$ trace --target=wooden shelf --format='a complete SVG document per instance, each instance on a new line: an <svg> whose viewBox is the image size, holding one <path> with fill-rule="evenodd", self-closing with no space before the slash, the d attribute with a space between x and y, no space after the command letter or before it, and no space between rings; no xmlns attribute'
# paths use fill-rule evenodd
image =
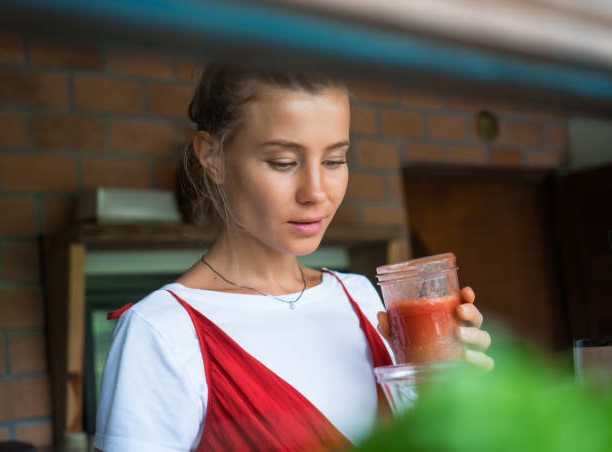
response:
<svg viewBox="0 0 612 452"><path fill-rule="evenodd" d="M149 223L113 224L82 223L74 226L68 235L70 242L83 244L90 249L112 249L139 248L143 247L170 248L200 247L205 244L210 244L215 238L215 231L211 228L200 227L189 224L153 224ZM395 226L332 225L328 230L322 243L328 245L340 245L349 246L368 243L380 242L402 237L404 233L404 227Z"/></svg>

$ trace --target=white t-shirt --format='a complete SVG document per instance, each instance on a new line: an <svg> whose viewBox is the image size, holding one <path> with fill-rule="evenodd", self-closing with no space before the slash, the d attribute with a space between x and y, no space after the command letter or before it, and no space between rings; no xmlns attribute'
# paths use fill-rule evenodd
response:
<svg viewBox="0 0 612 452"><path fill-rule="evenodd" d="M293 310L287 304L266 296L228 293L189 288L174 282L150 294L123 314L116 328L102 378L95 442L95 447L107 452L124 451L186 451L195 449L198 445L206 411L207 387L202 356L194 327L185 309L164 289L171 290L223 330L247 352L291 385L323 413L338 430L354 443L367 435L375 424L377 412L377 395L370 350L356 315L339 282L331 275L324 273L322 283L306 290ZM366 317L376 326L376 312L384 308L375 289L367 278L360 275L337 273ZM298 295L290 294L285 297L289 299Z"/></svg>

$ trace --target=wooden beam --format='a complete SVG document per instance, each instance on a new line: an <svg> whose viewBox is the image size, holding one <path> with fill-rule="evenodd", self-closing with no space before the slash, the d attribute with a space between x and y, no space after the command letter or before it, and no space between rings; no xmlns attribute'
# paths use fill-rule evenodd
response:
<svg viewBox="0 0 612 452"><path fill-rule="evenodd" d="M66 431L74 432L83 430L84 358L85 316L85 245L77 243L69 244L69 263L68 274L70 275L68 284L67 339L66 413Z"/></svg>

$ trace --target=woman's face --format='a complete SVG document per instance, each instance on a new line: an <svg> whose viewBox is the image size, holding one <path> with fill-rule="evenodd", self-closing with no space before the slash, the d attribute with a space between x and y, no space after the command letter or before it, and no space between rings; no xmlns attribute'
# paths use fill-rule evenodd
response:
<svg viewBox="0 0 612 452"><path fill-rule="evenodd" d="M339 88L330 88L314 94L302 91L262 87L256 100L245 105L242 124L226 149L227 157L224 182L229 208L240 227L244 238L254 241L272 250L295 255L312 253L318 246L326 229L344 197L348 180L347 155L349 144L350 107L347 92Z"/></svg>

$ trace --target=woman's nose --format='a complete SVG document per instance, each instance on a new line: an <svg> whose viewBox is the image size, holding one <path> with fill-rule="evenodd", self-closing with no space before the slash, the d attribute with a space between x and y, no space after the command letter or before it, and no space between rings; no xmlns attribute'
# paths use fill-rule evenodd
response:
<svg viewBox="0 0 612 452"><path fill-rule="evenodd" d="M300 185L297 192L297 200L301 203L319 203L326 199L326 193L324 187L323 179L319 168L305 168L302 173L300 180Z"/></svg>

